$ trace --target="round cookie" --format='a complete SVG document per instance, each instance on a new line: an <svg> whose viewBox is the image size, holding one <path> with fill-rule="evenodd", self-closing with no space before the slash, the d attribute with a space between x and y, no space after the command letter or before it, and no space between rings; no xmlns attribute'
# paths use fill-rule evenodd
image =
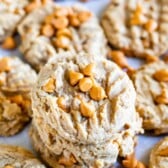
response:
<svg viewBox="0 0 168 168"><path fill-rule="evenodd" d="M111 45L126 52L130 56L144 57L149 56L154 56L158 57L167 51L168 47L167 40L168 42L168 26L167 22L168 12L167 4L168 6L168 1L164 0L161 1L157 0L152 0L148 1L144 0L137 0L139 1L131 0L126 1L124 0L113 0L108 6L106 10L104 11L101 22L104 29L106 35Z"/></svg>
<svg viewBox="0 0 168 168"><path fill-rule="evenodd" d="M168 83L167 85L168 77L168 64L165 63L161 61L160 61L145 65L138 69L132 77L137 95L136 108L140 115L143 119L143 125L144 129L153 131L157 134L166 133L168 132L168 120L167 122L168 114Z"/></svg>
<svg viewBox="0 0 168 168"><path fill-rule="evenodd" d="M4 58L0 58L0 136L8 136L13 135L20 131L24 126L30 119L32 111L31 110L31 104L30 91L36 80L37 76L34 70L31 69L29 65L27 65L20 60L19 58L13 57L2 57Z"/></svg>
<svg viewBox="0 0 168 168"><path fill-rule="evenodd" d="M17 146L4 145L0 145L0 167L3 168L33 168L45 168L45 167L39 160L35 158L31 152L27 151L27 150Z"/></svg>
<svg viewBox="0 0 168 168"><path fill-rule="evenodd" d="M39 135L45 144L55 155L65 157L67 152L75 157L77 165L88 166L93 166L98 159L107 167L116 161L117 155L124 156L133 152L134 144L134 138L136 133L141 132L141 120L135 110L135 91L131 82L126 74L115 64L103 58L99 59L84 53L75 54L68 52L59 54L51 59L41 71L37 82L32 93L33 121ZM115 151L111 151L112 148Z"/></svg>
<svg viewBox="0 0 168 168"><path fill-rule="evenodd" d="M38 72L41 68L47 61L51 57L52 57L58 53L64 51L71 51L77 53L81 51L85 51L92 55L96 57L103 57L107 54L106 44L106 40L102 29L99 24L97 19L94 14L90 12L86 9L80 6L65 7L61 7L55 4L49 4L32 12L23 20L18 29L19 33L22 38L21 51L24 55L26 61L32 65Z"/></svg>
<svg viewBox="0 0 168 168"><path fill-rule="evenodd" d="M42 5L43 3L43 2L35 0L34 0L30 2L30 0L1 0L0 3L0 42L1 42L6 39L6 37L13 35L18 25L22 19L26 14L27 13L36 8Z"/></svg>
<svg viewBox="0 0 168 168"><path fill-rule="evenodd" d="M150 168L167 168L168 166L168 137L166 137L164 138L157 143L152 150L150 156Z"/></svg>

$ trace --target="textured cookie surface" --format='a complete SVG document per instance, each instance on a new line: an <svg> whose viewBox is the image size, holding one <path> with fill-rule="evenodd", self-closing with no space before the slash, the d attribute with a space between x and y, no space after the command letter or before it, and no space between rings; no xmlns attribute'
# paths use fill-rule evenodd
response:
<svg viewBox="0 0 168 168"><path fill-rule="evenodd" d="M70 153L72 153L81 165L89 164L92 165L94 160L92 154L99 150L100 154L97 159L101 156L101 152L106 151L104 156L111 157L111 162L114 162L119 152L121 156L132 152L133 148L135 134L141 130L141 121L135 111L134 102L135 104L135 91L131 82L125 73L120 70L115 64L105 59L98 59L83 53L76 55L69 52L60 54L50 60L48 64L42 69L37 83L32 93L33 109L33 113L35 124L40 136L48 147L54 150L56 155L63 153L64 149L68 148ZM114 145L115 156L113 157L107 149L107 144ZM83 151L86 147L86 158ZM117 140L119 144L119 147L115 146ZM71 147L68 147L67 143L71 144ZM89 149L94 151L88 153ZM129 141L128 144L123 141ZM60 149L60 151L53 149Z"/></svg>
<svg viewBox="0 0 168 168"><path fill-rule="evenodd" d="M98 57L102 57L106 55L106 40L103 32L100 26L96 17L90 12L84 8L80 6L66 7L60 7L55 4L51 4L36 10L29 14L22 22L19 27L19 33L23 39L22 41L21 50L24 54L27 61L37 70L38 70L46 63L49 58L53 56L57 53L66 50L76 52L85 51L93 55Z"/></svg>
<svg viewBox="0 0 168 168"><path fill-rule="evenodd" d="M168 65L165 63L161 61L153 63L142 66L134 75L133 78L135 88L137 93L137 97L136 108L140 115L143 119L143 125L146 130L152 130L157 134L163 133L167 133L168 131L168 120L167 122L168 114L168 86L167 82L168 78Z"/></svg>
<svg viewBox="0 0 168 168"><path fill-rule="evenodd" d="M155 145L151 152L150 157L150 168L167 168L168 166L168 137L166 137L163 139Z"/></svg>
<svg viewBox="0 0 168 168"><path fill-rule="evenodd" d="M127 52L130 56L134 55L140 57L144 57L148 55L156 56L160 56L161 54L165 53L168 48L167 39L168 41L168 26L167 22L168 14L168 7L167 9L168 1L166 0L152 0L148 1L144 0L137 0L139 1L131 0L126 1L124 0L113 0L104 12L102 18L102 24L108 39L111 44L115 47L123 50Z"/></svg>
<svg viewBox="0 0 168 168"><path fill-rule="evenodd" d="M1 145L0 146L0 167L3 168L33 168L45 168L45 166L39 161L34 157L32 153L22 148L17 146Z"/></svg>
<svg viewBox="0 0 168 168"><path fill-rule="evenodd" d="M31 112L31 108L30 91L32 87L36 80L36 75L35 71L31 69L29 65L24 64L22 61L15 57L2 57L4 58L0 58L0 135L3 136L7 136L12 135L16 133L23 128L24 125L30 120Z"/></svg>

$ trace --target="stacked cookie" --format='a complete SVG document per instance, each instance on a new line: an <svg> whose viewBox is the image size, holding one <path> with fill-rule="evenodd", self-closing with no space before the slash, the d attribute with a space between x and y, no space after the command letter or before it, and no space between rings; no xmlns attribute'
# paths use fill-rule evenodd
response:
<svg viewBox="0 0 168 168"><path fill-rule="evenodd" d="M96 58L91 55L83 53L75 54L70 52L66 52L58 55L49 60L49 61L40 72L37 82L32 93L33 123L31 131L31 136L33 140L34 147L38 150L45 161L52 167L108 167L116 161L118 155L125 156L132 153L135 145L135 134L142 131L141 128L141 120L135 110L135 91L131 82L127 75L113 63L103 58Z"/></svg>
<svg viewBox="0 0 168 168"><path fill-rule="evenodd" d="M52 3L33 11L27 16L22 22L19 26L18 30L20 35L22 39L21 50L27 62L30 63L38 72L50 58L63 51L69 51L77 53L83 51L87 52L92 55L98 57L105 57L107 52L106 39L104 35L103 31L99 24L97 19L94 14L89 11L83 7L79 6L80 5L69 7L63 7L59 6L54 3Z"/></svg>
<svg viewBox="0 0 168 168"><path fill-rule="evenodd" d="M0 136L8 136L13 135L19 132L30 119L32 111L31 110L31 105L30 92L33 85L36 81L36 76L37 78L35 71L31 69L29 65L27 65L20 60L19 58L13 57L2 57L4 58L0 58Z"/></svg>

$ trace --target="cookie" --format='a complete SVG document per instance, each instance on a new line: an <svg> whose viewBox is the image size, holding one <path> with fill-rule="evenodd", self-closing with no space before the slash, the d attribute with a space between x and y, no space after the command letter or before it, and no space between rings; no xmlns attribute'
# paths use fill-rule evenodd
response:
<svg viewBox="0 0 168 168"><path fill-rule="evenodd" d="M73 54L75 53L66 52L59 54L51 59L47 65L41 70L37 83L32 92L32 103L34 124L41 138L45 144L56 156L66 157L66 152L70 157L71 153L75 159L75 165L79 165L85 167L93 166L97 161L107 167L116 161L117 155L124 156L133 152L134 146L134 138L137 132L141 132L141 120L135 110L135 91L132 83L126 74L115 64L103 58L99 59L84 53Z"/></svg>
<svg viewBox="0 0 168 168"><path fill-rule="evenodd" d="M109 42L113 47L120 49L126 52L130 56L145 57L150 56L154 56L158 57L164 53L165 53L168 48L168 43L167 45L168 37L168 26L167 22L168 12L168 7L167 9L168 2L165 0L160 1L158 0L149 0L151 1L141 0L137 1L131 0L126 1L124 0L113 0L108 6L104 12L102 16L101 22Z"/></svg>
<svg viewBox="0 0 168 168"><path fill-rule="evenodd" d="M157 143L153 148L150 154L150 166L148 167L153 168L167 168L168 166L168 158L167 160L168 156L168 137L166 137L164 138Z"/></svg>
<svg viewBox="0 0 168 168"><path fill-rule="evenodd" d="M25 15L31 11L47 2L48 1L44 2L40 0L39 1L35 0L31 1L27 0L1 0L0 3L0 42L4 41L7 37L12 36L14 32L15 32L18 25Z"/></svg>
<svg viewBox="0 0 168 168"><path fill-rule="evenodd" d="M160 61L152 63L148 64L147 64L138 69L132 77L137 95L136 108L140 115L143 119L143 125L144 129L153 131L153 132L157 134L166 133L168 132L168 124L167 120L168 116L168 83L167 85L168 77L168 64L165 63L161 61Z"/></svg>
<svg viewBox="0 0 168 168"><path fill-rule="evenodd" d="M22 38L21 51L24 55L26 61L32 65L35 69L39 71L44 64L46 63L49 58L54 56L57 53L64 51L71 51L77 53L81 51L85 51L94 56L99 57L103 57L107 54L106 44L106 40L103 31L98 22L97 18L91 12L84 8L80 6L65 7L61 7L55 4L49 4L42 8L36 10L31 13L23 20L18 29L19 33Z"/></svg>
<svg viewBox="0 0 168 168"><path fill-rule="evenodd" d="M30 68L30 66L24 63L18 58L12 56L10 57L6 57L0 58L0 136L8 136L13 135L19 132L30 119L32 111L31 110L31 102L30 93L31 89L35 82L37 77L36 72Z"/></svg>
<svg viewBox="0 0 168 168"><path fill-rule="evenodd" d="M0 167L3 168L33 168L45 168L45 166L37 159L35 157L31 152L27 151L27 150L17 146L6 145L2 145L1 143L0 148Z"/></svg>

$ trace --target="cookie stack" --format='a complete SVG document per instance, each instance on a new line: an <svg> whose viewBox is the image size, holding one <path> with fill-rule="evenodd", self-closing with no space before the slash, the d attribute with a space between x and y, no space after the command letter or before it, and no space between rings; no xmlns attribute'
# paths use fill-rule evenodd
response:
<svg viewBox="0 0 168 168"><path fill-rule="evenodd" d="M31 69L29 65L27 65L24 63L19 59L15 57L2 57L4 58L0 58L0 136L8 136L13 135L19 132L30 119L32 111L31 110L31 105L30 92L32 87L36 80L36 75L35 71Z"/></svg>
<svg viewBox="0 0 168 168"><path fill-rule="evenodd" d="M40 72L37 82L32 93L33 122L33 126L31 130L31 136L33 140L34 147L38 150L45 161L52 167L78 167L108 167L116 161L118 155L125 156L133 152L135 141L134 137L136 133L141 132L141 120L135 110L135 91L131 82L127 75L113 63L103 58L95 59L95 57L84 53L75 54L70 52L66 52L58 55L49 61Z"/></svg>

